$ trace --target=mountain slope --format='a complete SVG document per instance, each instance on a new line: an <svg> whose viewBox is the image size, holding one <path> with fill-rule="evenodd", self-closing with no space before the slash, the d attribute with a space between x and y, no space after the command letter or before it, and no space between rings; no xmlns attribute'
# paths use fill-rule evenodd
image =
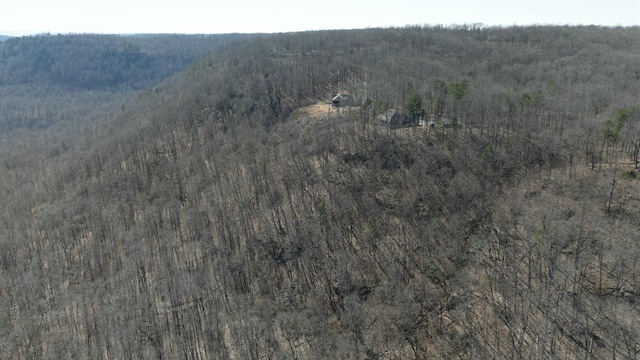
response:
<svg viewBox="0 0 640 360"><path fill-rule="evenodd" d="M12 38L0 44L0 132L9 133L17 129L45 129L54 126L76 127L109 111L114 106L119 106L136 92L157 84L185 68L196 59L226 43L249 37L249 35L153 35L125 36L84 34L80 35L44 35Z"/></svg>
<svg viewBox="0 0 640 360"><path fill-rule="evenodd" d="M2 184L5 203L1 231L0 315L6 326L0 329L0 355L9 358L508 358L637 357L639 328L633 319L638 311L638 185L632 160L637 139L639 77L628 76L639 70L637 29L541 28L478 29L420 28L281 34L228 44L162 84L144 92L73 137L64 129L34 130L25 137L4 138ZM433 116L435 127L397 128L379 122L389 108ZM338 91L353 97L353 105L331 110L328 100ZM307 117L301 107L321 101L327 116Z"/></svg>
<svg viewBox="0 0 640 360"><path fill-rule="evenodd" d="M199 57L223 44L244 37L240 35L167 35L145 36L124 36L84 34L80 35L42 35L7 39L0 47L0 85L32 84L41 85L55 85L63 88L89 90L99 90L119 87L140 89L157 83L185 67Z"/></svg>

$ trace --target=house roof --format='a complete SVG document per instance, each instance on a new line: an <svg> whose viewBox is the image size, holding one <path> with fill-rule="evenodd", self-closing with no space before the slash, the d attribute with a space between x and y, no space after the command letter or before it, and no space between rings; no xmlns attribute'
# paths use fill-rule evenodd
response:
<svg viewBox="0 0 640 360"><path fill-rule="evenodd" d="M387 111L382 113L379 116L378 114L378 119L382 121L391 121L397 113L398 112L394 109L388 109Z"/></svg>
<svg viewBox="0 0 640 360"><path fill-rule="evenodd" d="M343 92L338 92L332 99L332 101L334 101L342 99L350 98L352 96L347 92L341 91Z"/></svg>

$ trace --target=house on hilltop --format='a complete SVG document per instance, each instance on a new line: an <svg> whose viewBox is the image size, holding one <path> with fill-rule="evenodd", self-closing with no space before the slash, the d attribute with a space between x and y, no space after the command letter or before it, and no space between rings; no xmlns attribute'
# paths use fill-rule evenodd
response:
<svg viewBox="0 0 640 360"><path fill-rule="evenodd" d="M410 116L404 114L394 109L390 109L377 116L379 122L380 120L380 125L388 127L390 129L400 129L398 128L417 126L419 125L419 121L414 119Z"/></svg>
<svg viewBox="0 0 640 360"><path fill-rule="evenodd" d="M377 116L381 125L385 126L391 129L396 129L404 127L410 127L415 126L419 124L418 120L413 119L413 118L394 109L390 109L385 112Z"/></svg>
<svg viewBox="0 0 640 360"><path fill-rule="evenodd" d="M337 108L354 105L353 104L353 97L346 93L340 92L338 92L333 96L331 101L332 107Z"/></svg>

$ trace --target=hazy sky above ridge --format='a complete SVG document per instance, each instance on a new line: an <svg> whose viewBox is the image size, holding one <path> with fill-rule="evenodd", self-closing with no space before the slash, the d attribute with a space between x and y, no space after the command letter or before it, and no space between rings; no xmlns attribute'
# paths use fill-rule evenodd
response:
<svg viewBox="0 0 640 360"><path fill-rule="evenodd" d="M213 0L152 1L148 0L112 0L99 2L83 0L15 0L0 6L0 35L24 35L42 33L112 33L121 34L144 33L229 33L282 32L333 29L346 29L434 24L444 25L481 23L487 25L526 25L537 24L627 26L640 25L640 0L545 0L529 1L507 0L440 0L436 1L404 0L387 1L339 0L305 1L295 0L229 0L225 1Z"/></svg>

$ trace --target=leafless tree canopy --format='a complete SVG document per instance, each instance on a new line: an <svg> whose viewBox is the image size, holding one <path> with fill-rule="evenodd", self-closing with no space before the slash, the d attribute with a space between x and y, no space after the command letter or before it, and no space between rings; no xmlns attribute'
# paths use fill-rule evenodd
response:
<svg viewBox="0 0 640 360"><path fill-rule="evenodd" d="M640 28L537 26L496 28L467 25L252 35L209 38L170 36L120 38L91 35L44 36L6 40L0 43L0 145L0 358L7 359L576 359L637 359L640 355L640 186L638 170L640 135ZM336 93L348 94L348 105L331 107ZM404 117L396 124L379 118L390 110Z"/></svg>

